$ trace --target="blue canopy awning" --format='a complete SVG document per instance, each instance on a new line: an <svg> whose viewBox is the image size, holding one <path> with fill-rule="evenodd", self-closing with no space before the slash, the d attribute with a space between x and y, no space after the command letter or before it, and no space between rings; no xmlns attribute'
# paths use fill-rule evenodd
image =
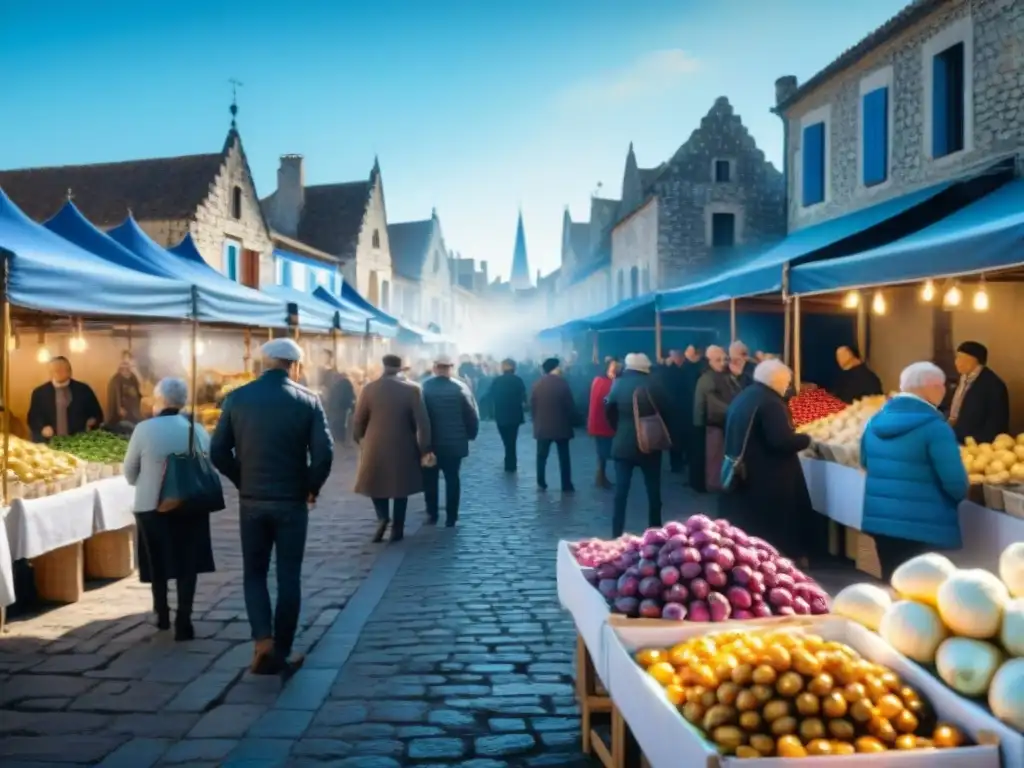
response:
<svg viewBox="0 0 1024 768"><path fill-rule="evenodd" d="M287 307L283 302L264 295L253 289L237 284L207 265L193 243L191 236L187 234L180 244L169 250L158 245L143 232L133 218L129 217L124 223L106 233L109 237L150 264L155 269L164 274L170 274L196 287L198 295L198 320L264 327L287 327Z"/></svg>
<svg viewBox="0 0 1024 768"><path fill-rule="evenodd" d="M416 325L399 319L398 324L398 341L407 344L443 344L449 341L447 337Z"/></svg>
<svg viewBox="0 0 1024 768"><path fill-rule="evenodd" d="M16 306L34 310L86 315L123 316L170 319L185 319L190 316L192 305L191 288L188 282L163 278L132 270L105 259L65 239L29 218L0 189L0 251L9 253L7 297Z"/></svg>
<svg viewBox="0 0 1024 768"><path fill-rule="evenodd" d="M317 331L327 331L337 327L337 311L333 307L317 298L313 295L296 289L284 286L266 286L260 291L271 297L286 302L290 314L295 313L298 317L299 328Z"/></svg>
<svg viewBox="0 0 1024 768"><path fill-rule="evenodd" d="M735 299L780 292L782 288L784 265L812 257L815 253L850 240L879 226L929 201L950 187L955 182L948 182L895 198L795 232L746 263L695 283L660 293L657 299L658 309L665 312L683 310Z"/></svg>
<svg viewBox="0 0 1024 768"><path fill-rule="evenodd" d="M655 310L656 294L649 293L641 296L623 300L611 307L589 316L569 321L558 326L542 330L537 336L544 338L551 338L569 333L578 333L594 330L605 330L624 327L653 327L655 320Z"/></svg>
<svg viewBox="0 0 1024 768"><path fill-rule="evenodd" d="M797 266L790 271L790 290L795 294L821 293L856 288L911 282L932 277L948 277L986 272L1024 264L1024 180L1015 180L930 226L887 245L842 258Z"/></svg>
<svg viewBox="0 0 1024 768"><path fill-rule="evenodd" d="M340 329L348 333L359 334L367 333L390 337L396 336L397 327L385 325L377 320L371 313L353 305L328 291L319 285L313 293L316 298L334 307L337 311Z"/></svg>
<svg viewBox="0 0 1024 768"><path fill-rule="evenodd" d="M369 313L382 324L389 326L397 332L399 323L398 319L380 309L364 298L354 286L346 280L342 283L341 299L358 308Z"/></svg>

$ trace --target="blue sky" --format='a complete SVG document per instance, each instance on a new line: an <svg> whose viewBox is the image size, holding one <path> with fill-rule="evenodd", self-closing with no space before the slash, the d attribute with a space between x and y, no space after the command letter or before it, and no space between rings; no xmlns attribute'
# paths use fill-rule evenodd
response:
<svg viewBox="0 0 1024 768"><path fill-rule="evenodd" d="M603 182L603 195L618 197L626 149L632 140L641 166L654 166L676 151L719 95L726 95L770 160L780 165L782 130L771 112L775 77L791 73L805 80L900 9L904 0L770 0L520 0L514 3L483 0L294 0L287 2L55 0L48 3L7 3L0 24L0 168L84 163L218 151L229 125L230 77L241 79L239 125L261 197L273 191L279 154L305 154L308 184L350 180L367 176L375 153L381 158L390 221L425 218L436 205L449 245L467 257L489 260L492 272L509 276L517 208L523 208L531 267L546 272L558 266L562 212L568 203L577 221L588 216L590 194Z"/></svg>

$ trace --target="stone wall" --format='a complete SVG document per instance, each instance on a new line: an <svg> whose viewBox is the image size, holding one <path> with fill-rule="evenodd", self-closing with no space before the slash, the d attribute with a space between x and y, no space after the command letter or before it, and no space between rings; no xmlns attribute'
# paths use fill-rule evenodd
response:
<svg viewBox="0 0 1024 768"><path fill-rule="evenodd" d="M633 268L637 269L640 276L638 280L638 292L643 293L645 288L643 274L647 275L647 283L649 290L655 290L659 287L658 231L659 211L660 204L657 197L652 199L617 226L612 233L612 248L611 273L614 301L618 302L631 296L630 272ZM620 284L623 292L620 296L619 288Z"/></svg>
<svg viewBox="0 0 1024 768"><path fill-rule="evenodd" d="M597 313L609 307L609 287L612 272L609 265L594 271L585 277L560 290L556 301L552 302L552 316L548 318L552 324L581 318Z"/></svg>
<svg viewBox="0 0 1024 768"><path fill-rule="evenodd" d="M229 238L240 242L243 249L260 252L260 286L273 285L275 278L272 243L263 221L258 198L237 138L228 153L225 162L211 187L209 196L199 207L189 227L198 249L208 264L222 272L225 266L223 260L225 238ZM236 220L231 216L232 191L235 186L241 187L241 218Z"/></svg>
<svg viewBox="0 0 1024 768"><path fill-rule="evenodd" d="M790 140L788 163L790 168L789 223L792 231L958 175L982 163L1019 150L1024 144L1024 4L1018 0L961 0L951 3L814 90L787 110ZM934 160L930 155L930 118L926 83L930 78L931 48L952 43L966 29L965 52L969 54L965 69L971 83L973 97L965 121L965 150ZM870 77L890 82L890 158L889 181L868 189L861 185L860 106L861 82ZM828 116L826 202L804 209L800 197L800 159L801 125L814 115Z"/></svg>
<svg viewBox="0 0 1024 768"><path fill-rule="evenodd" d="M679 150L655 183L653 190L658 199L657 263L655 288L666 289L683 284L709 268L718 256L711 247L710 224L712 213L729 212L736 215L736 249L722 249L721 256L731 259L744 252L754 250L761 244L779 239L785 235L784 184L782 174L769 163L725 97L720 97L685 144ZM714 172L715 160L727 160L730 164L730 182L716 182Z"/></svg>
<svg viewBox="0 0 1024 768"><path fill-rule="evenodd" d="M372 276L376 271L378 292L377 302L381 309L390 311L394 289L394 280L387 228L387 217L381 176L377 173L358 238L355 263L346 264L343 270L344 277L354 284L362 296L370 300ZM374 248L374 232L378 235L379 246Z"/></svg>

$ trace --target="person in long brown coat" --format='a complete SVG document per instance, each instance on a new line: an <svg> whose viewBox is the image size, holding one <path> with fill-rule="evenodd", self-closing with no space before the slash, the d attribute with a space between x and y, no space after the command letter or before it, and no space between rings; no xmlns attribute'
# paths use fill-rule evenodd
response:
<svg viewBox="0 0 1024 768"><path fill-rule="evenodd" d="M408 497L423 492L422 459L428 454L431 443L430 422L424 405L420 386L401 377L402 360L393 354L383 357L384 372L381 378L367 384L358 397L353 422L353 438L361 447L354 492L372 499L379 522L373 541L381 541L390 522L392 526L390 541L395 542L403 539Z"/></svg>
<svg viewBox="0 0 1024 768"><path fill-rule="evenodd" d="M533 386L530 403L534 434L537 444L536 470L538 489L547 490L546 467L552 444L556 446L559 463L561 485L563 493L574 493L572 480L569 442L574 436L575 417L576 411L571 387L561 374L559 360L551 357L542 364L544 375Z"/></svg>

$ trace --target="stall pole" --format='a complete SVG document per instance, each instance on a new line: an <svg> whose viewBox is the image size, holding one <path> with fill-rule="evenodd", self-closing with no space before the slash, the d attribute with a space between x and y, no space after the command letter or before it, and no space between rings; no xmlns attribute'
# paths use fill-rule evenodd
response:
<svg viewBox="0 0 1024 768"><path fill-rule="evenodd" d="M370 320L368 317L365 322L365 329L363 339L363 359L364 380L370 364L371 349Z"/></svg>
<svg viewBox="0 0 1024 768"><path fill-rule="evenodd" d="M336 328L332 328L332 357L334 369L337 373L339 364L340 338L340 331Z"/></svg>
<svg viewBox="0 0 1024 768"><path fill-rule="evenodd" d="M791 355L792 318L791 314L792 304L791 298L784 298L784 331L783 360L787 366L792 367L793 363Z"/></svg>
<svg viewBox="0 0 1024 768"><path fill-rule="evenodd" d="M268 328L267 331L267 341L272 341L274 338L274 332L273 328Z"/></svg>
<svg viewBox="0 0 1024 768"><path fill-rule="evenodd" d="M737 331L737 323L736 302L735 298L730 299L730 341L733 342L737 341L738 334Z"/></svg>
<svg viewBox="0 0 1024 768"><path fill-rule="evenodd" d="M243 360L243 369L246 374L251 374L252 370L252 336L251 329L245 328L243 334L244 345Z"/></svg>
<svg viewBox="0 0 1024 768"><path fill-rule="evenodd" d="M132 325L129 323L127 327L127 350L130 354L133 350L133 340Z"/></svg>
<svg viewBox="0 0 1024 768"><path fill-rule="evenodd" d="M858 353L864 362L868 362L867 349L867 309L865 300L858 301L856 334Z"/></svg>
<svg viewBox="0 0 1024 768"><path fill-rule="evenodd" d="M656 347L655 351L656 355L656 359L659 364L662 359L662 319L660 310L657 310L655 317L655 325Z"/></svg>
<svg viewBox="0 0 1024 768"><path fill-rule="evenodd" d="M793 324L794 332L793 336L794 382L797 391L800 391L802 380L802 365L801 344L802 340L801 327L801 311L800 296L798 295L793 297Z"/></svg>
<svg viewBox="0 0 1024 768"><path fill-rule="evenodd" d="M193 423L195 419L196 407L197 382L198 364L198 328L199 324L198 317L198 290L194 285L192 288L192 312L191 335L191 347L190 351L191 363L191 397L192 407L191 412Z"/></svg>
<svg viewBox="0 0 1024 768"><path fill-rule="evenodd" d="M8 275L7 271L8 263L6 259L0 259L0 289L3 293L0 297L0 325L2 325L2 353L0 357L2 361L2 371L0 371L0 397L3 406L2 419L2 443L3 453L0 459L0 477L2 477L2 490L4 502L7 503L8 495L8 481L7 476L10 433L10 347L12 334L10 308L8 297Z"/></svg>
<svg viewBox="0 0 1024 768"><path fill-rule="evenodd" d="M592 362L597 365L600 361L599 342L599 334L596 330L591 332L592 340Z"/></svg>

